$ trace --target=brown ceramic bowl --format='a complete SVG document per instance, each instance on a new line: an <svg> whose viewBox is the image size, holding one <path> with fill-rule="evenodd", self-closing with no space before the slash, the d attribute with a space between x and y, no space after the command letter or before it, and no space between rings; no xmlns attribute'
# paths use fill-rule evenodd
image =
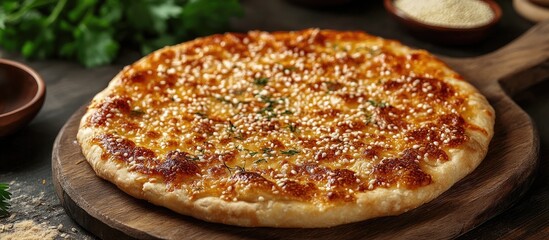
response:
<svg viewBox="0 0 549 240"><path fill-rule="evenodd" d="M539 5L537 2L526 0L513 0L513 7L515 8L516 12L528 20L532 22L541 22L549 19L549 6L544 7L543 5ZM549 0L544 0L547 5ZM540 3L544 1L540 1Z"/></svg>
<svg viewBox="0 0 549 240"><path fill-rule="evenodd" d="M36 115L42 106L44 101L46 88L45 84L41 77L32 69L20 63L4 59L0 59L0 138L14 132L30 122Z"/></svg>
<svg viewBox="0 0 549 240"><path fill-rule="evenodd" d="M445 27L430 25L416 20L401 10L395 7L394 0L384 0L384 4L387 11L403 26L407 29L415 36L419 38L441 44L456 45L465 45L479 42L487 36L491 29L501 18L501 9L495 1L491 0L480 0L487 3L494 13L494 18L488 23L481 26L469 28L461 28Z"/></svg>
<svg viewBox="0 0 549 240"><path fill-rule="evenodd" d="M539 5L540 6L549 7L549 0L529 0L532 2Z"/></svg>

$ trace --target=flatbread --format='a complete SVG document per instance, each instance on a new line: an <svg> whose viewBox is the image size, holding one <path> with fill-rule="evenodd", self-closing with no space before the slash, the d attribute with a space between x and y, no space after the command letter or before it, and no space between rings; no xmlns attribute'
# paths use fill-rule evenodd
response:
<svg viewBox="0 0 549 240"><path fill-rule="evenodd" d="M98 176L111 182L130 195L202 220L249 227L293 227L304 228L327 227L383 216L398 215L434 199L476 168L485 156L493 133L495 113L485 98L458 74L426 51L412 49L395 42L359 32L308 29L303 31L270 33L255 31L244 34L231 33L209 36L159 50L126 67L112 80L107 88L95 96L82 119L77 137L86 158Z"/></svg>

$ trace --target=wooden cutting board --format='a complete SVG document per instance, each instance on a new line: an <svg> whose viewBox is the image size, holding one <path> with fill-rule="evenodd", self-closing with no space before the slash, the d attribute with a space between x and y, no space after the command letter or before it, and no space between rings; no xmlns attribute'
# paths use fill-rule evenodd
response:
<svg viewBox="0 0 549 240"><path fill-rule="evenodd" d="M486 158L474 172L456 184L441 196L419 208L398 216L381 218L329 228L311 229L244 228L206 222L174 213L169 210L132 197L119 190L112 184L97 177L85 160L76 141L76 135L80 119L85 111L84 106L71 117L60 132L55 142L52 159L53 179L57 194L67 213L84 228L103 239L126 239L130 238L149 239L252 239L364 239L379 238L384 239L405 238L414 239L423 238L440 239L457 237L505 210L525 192L532 181L538 161L539 140L536 129L528 115L515 104L509 96L518 91L549 77L549 21L536 26L514 42L496 52L480 57L465 59L442 58L484 93L496 111L495 135Z"/></svg>

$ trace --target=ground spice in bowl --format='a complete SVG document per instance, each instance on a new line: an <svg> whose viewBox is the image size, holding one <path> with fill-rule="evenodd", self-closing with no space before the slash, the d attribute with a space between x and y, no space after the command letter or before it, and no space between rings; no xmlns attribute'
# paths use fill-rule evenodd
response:
<svg viewBox="0 0 549 240"><path fill-rule="evenodd" d="M420 0L384 0L384 5L389 14L415 37L436 43L447 45L468 45L476 43L485 38L501 18L502 12L498 4L493 0Z"/></svg>
<svg viewBox="0 0 549 240"><path fill-rule="evenodd" d="M425 24L444 27L459 28L472 28L485 25L491 22L495 16L495 14L487 3L479 0L423 0L419 1L415 0L396 0L394 3L395 7L416 20Z"/></svg>

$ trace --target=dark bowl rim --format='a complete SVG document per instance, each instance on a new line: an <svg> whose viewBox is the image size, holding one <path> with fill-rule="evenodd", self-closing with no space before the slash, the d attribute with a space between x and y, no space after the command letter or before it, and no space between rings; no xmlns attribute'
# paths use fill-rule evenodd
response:
<svg viewBox="0 0 549 240"><path fill-rule="evenodd" d="M23 105L11 111L4 113L0 114L0 118L2 118L13 115L26 109L29 108L40 101L45 94L46 86L44 81L38 73L28 66L24 64L14 61L2 58L0 58L0 65L8 65L19 69L25 72L31 76L36 84L38 88L35 95L30 101Z"/></svg>
<svg viewBox="0 0 549 240"><path fill-rule="evenodd" d="M486 24L475 27L467 28L447 27L427 24L417 20L413 18L407 14L403 11L399 9L393 4L395 0L384 0L384 5L386 9L389 13L402 21L412 23L417 26L421 28L426 29L437 31L452 32L472 32L485 30L490 28L494 25L499 22L502 16L502 12L501 8L497 2L493 0L479 0L486 3L487 3L494 14L494 16L492 20Z"/></svg>

